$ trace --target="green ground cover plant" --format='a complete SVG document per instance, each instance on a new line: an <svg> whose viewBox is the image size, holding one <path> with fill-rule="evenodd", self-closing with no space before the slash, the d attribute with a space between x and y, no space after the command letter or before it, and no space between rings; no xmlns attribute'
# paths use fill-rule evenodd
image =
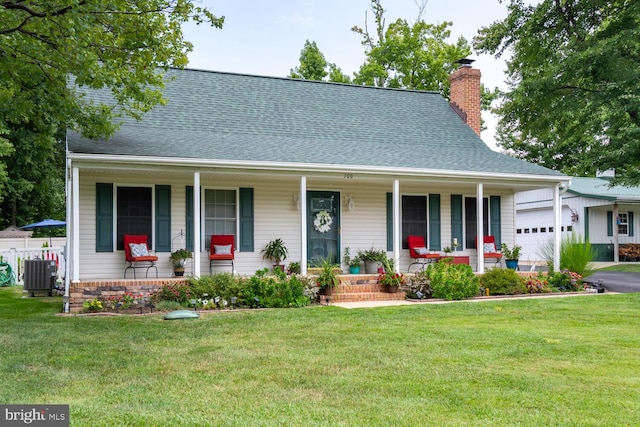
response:
<svg viewBox="0 0 640 427"><path fill-rule="evenodd" d="M200 319L164 321L161 314L138 316L56 316L62 305L60 298L23 298L20 287L0 288L0 401L4 403L51 403L70 404L71 426L255 426L505 426L510 425L617 426L637 424L640 407L640 362L636 354L640 344L640 294L594 294L563 298L463 302L349 310L331 306L313 306L297 309L203 311Z"/></svg>

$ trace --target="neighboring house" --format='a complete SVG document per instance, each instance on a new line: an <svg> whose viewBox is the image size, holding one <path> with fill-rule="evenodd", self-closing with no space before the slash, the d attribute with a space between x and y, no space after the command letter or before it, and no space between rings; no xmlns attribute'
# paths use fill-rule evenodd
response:
<svg viewBox="0 0 640 427"><path fill-rule="evenodd" d="M68 200L69 254L73 264L69 276L73 282L122 277L124 267L123 234L149 234L151 246L157 251L160 276L171 277L170 251L182 246L195 250L191 272L197 276L209 273L208 245L212 234L236 234L235 268L238 274L251 274L270 265L260 252L271 239L282 238L290 252L286 262L301 261L303 274L312 260L327 255L339 261L345 247L350 247L352 253L373 247L387 250L404 271L410 262L405 236L423 235L431 250L439 251L456 239L476 270L484 271L484 259L477 260L476 235L494 234L498 242L515 242L515 191L558 187L568 176L490 150L480 138L480 71L464 65L452 75L451 92L456 111L439 93L391 89L196 70L169 70L165 94L168 104L154 108L139 123L128 118L110 141L92 141L70 131L67 136L70 196ZM88 92L92 99L108 101L108 91Z"/></svg>
<svg viewBox="0 0 640 427"><path fill-rule="evenodd" d="M615 246L640 242L637 231L640 208L640 188L634 187L610 186L610 181L607 177L601 176L596 178L572 178L570 187L562 197L561 224L561 232L563 236L573 233L582 240L588 240L596 250L598 256L594 261L618 261L614 255L618 253ZM554 231L553 192L547 189L516 193L516 242L523 247L522 259L534 261L543 259L544 248L549 246Z"/></svg>
<svg viewBox="0 0 640 427"><path fill-rule="evenodd" d="M26 238L30 238L34 232L32 231L23 230L14 225L11 225L6 228L0 231L0 239L7 239Z"/></svg>

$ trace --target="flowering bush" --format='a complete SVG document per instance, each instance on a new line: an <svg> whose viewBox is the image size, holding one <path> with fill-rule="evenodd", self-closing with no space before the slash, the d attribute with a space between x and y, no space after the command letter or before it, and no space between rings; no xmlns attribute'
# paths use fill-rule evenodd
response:
<svg viewBox="0 0 640 427"><path fill-rule="evenodd" d="M152 295L152 300L156 303L160 301L174 301L184 305L187 305L191 297L191 291L189 285L182 283L173 283L171 284L166 284Z"/></svg>

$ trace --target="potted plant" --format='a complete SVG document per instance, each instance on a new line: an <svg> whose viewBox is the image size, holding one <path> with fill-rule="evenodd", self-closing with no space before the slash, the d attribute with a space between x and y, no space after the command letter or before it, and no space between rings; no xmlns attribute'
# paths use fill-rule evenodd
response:
<svg viewBox="0 0 640 427"><path fill-rule="evenodd" d="M380 249L376 249L372 247L372 248L362 251L358 251L358 256L365 264L365 273L369 274L373 274L378 273L383 261L386 260L386 252Z"/></svg>
<svg viewBox="0 0 640 427"><path fill-rule="evenodd" d="M358 254L352 257L350 254L350 248L346 247L344 251L344 256L343 256L345 264L349 265L349 270L350 274L360 274L360 266L361 260Z"/></svg>
<svg viewBox="0 0 640 427"><path fill-rule="evenodd" d="M505 263L507 268L514 270L516 270L518 266L518 262L522 247L515 244L511 250L505 243L501 243L501 252L505 259Z"/></svg>
<svg viewBox="0 0 640 427"><path fill-rule="evenodd" d="M384 268L384 272L380 273L378 277L378 283L383 287L385 291L390 293L394 293L398 292L400 286L404 284L405 280L404 275L395 271L395 261L391 258L385 258L382 263Z"/></svg>
<svg viewBox="0 0 640 427"><path fill-rule="evenodd" d="M340 279L336 276L340 270L340 266L336 264L332 263L330 258L324 258L317 266L320 270L320 271L317 277L316 282L320 289L320 293L327 296L333 294L333 288L337 287L340 283Z"/></svg>
<svg viewBox="0 0 640 427"><path fill-rule="evenodd" d="M186 260L192 257L192 253L186 249L181 248L175 251L170 254L170 259L172 262L174 270L174 276L179 277L183 276L185 268Z"/></svg>
<svg viewBox="0 0 640 427"><path fill-rule="evenodd" d="M445 256L449 256L452 252L452 249L448 246L443 248L443 252L445 253Z"/></svg>
<svg viewBox="0 0 640 427"><path fill-rule="evenodd" d="M278 268L284 272L284 266L279 263L284 260L285 260L288 254L288 251L282 239L278 238L269 242L262 251L263 255L263 259L268 259L272 261L274 269Z"/></svg>

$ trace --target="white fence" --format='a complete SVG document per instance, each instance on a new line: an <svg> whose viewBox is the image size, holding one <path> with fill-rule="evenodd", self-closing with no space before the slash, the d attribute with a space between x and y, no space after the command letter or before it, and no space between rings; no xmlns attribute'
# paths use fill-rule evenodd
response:
<svg viewBox="0 0 640 427"><path fill-rule="evenodd" d="M23 284L24 266L24 260L40 259L51 260L55 260L57 265L57 283L63 280L65 272L65 246L59 247L24 248L0 249L0 260L9 264L14 273L19 284Z"/></svg>

